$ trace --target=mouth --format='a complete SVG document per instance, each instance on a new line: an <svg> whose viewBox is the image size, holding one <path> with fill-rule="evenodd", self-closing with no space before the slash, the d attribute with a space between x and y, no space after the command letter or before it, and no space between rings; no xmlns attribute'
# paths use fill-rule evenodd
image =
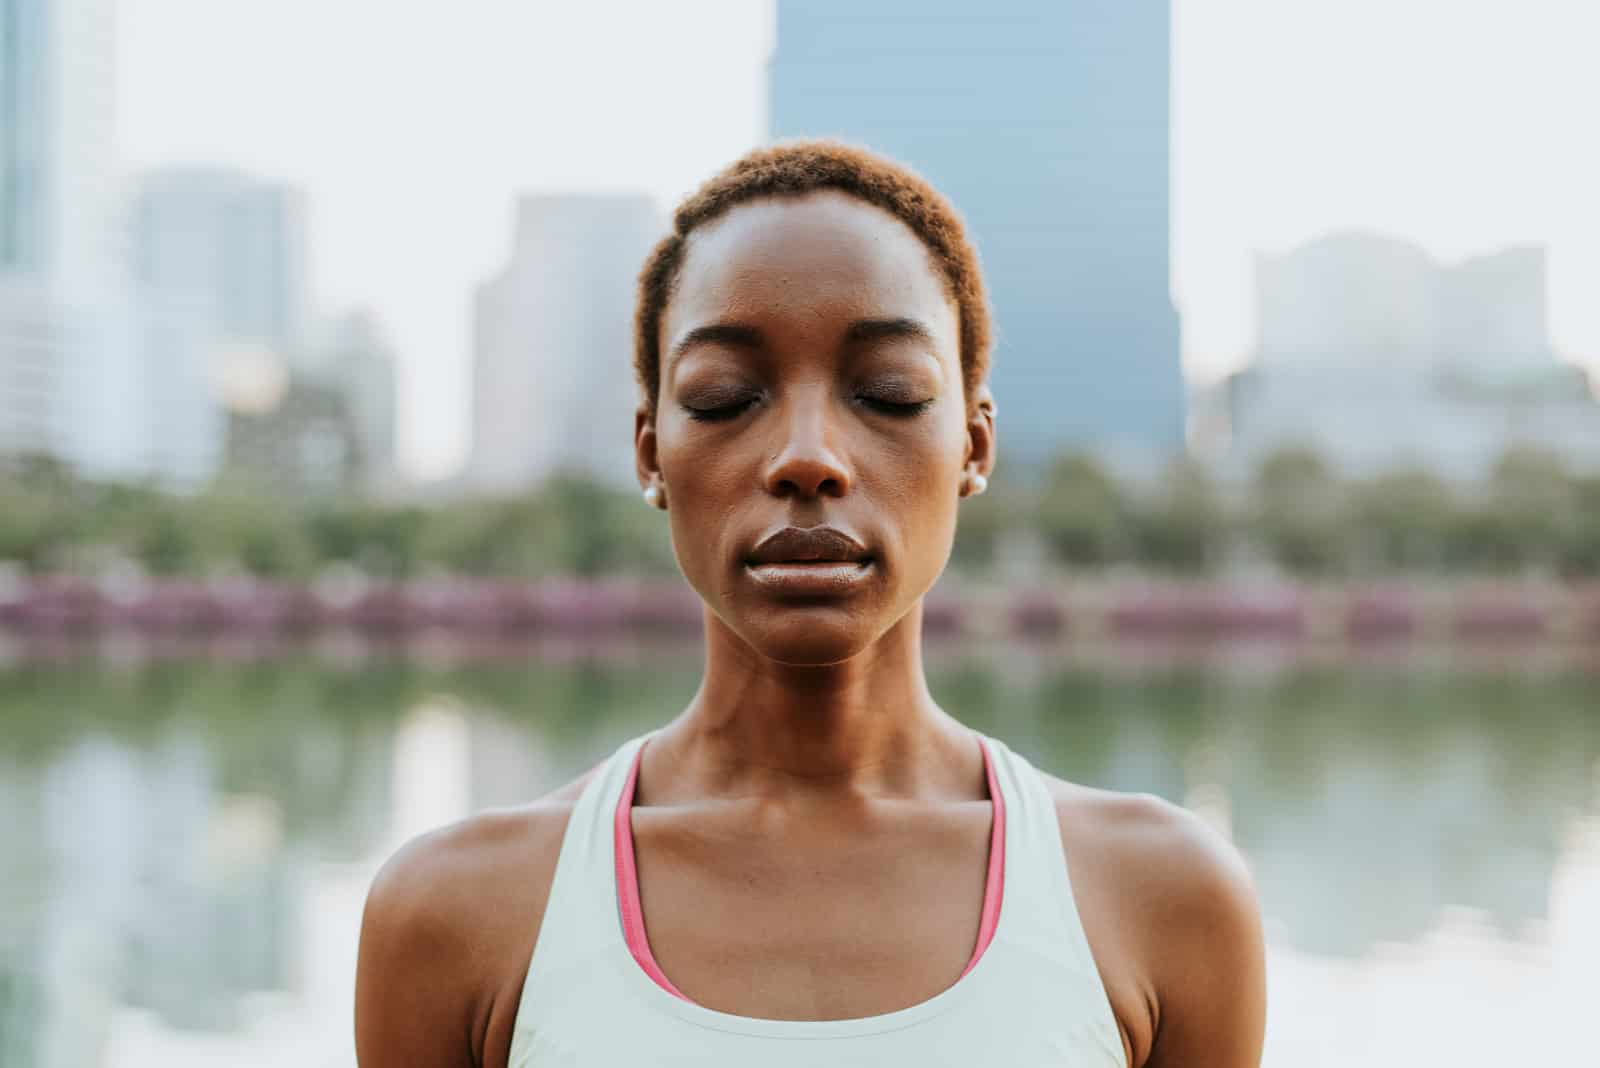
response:
<svg viewBox="0 0 1600 1068"><path fill-rule="evenodd" d="M750 561L745 564L748 569L768 572L791 571L801 572L831 570L858 570L871 566L873 560L869 557L856 560L785 560L760 562Z"/></svg>
<svg viewBox="0 0 1600 1068"><path fill-rule="evenodd" d="M745 562L750 566L783 565L859 564L869 562L872 556L864 544L846 531L827 525L819 525L806 528L787 526L766 536L748 556Z"/></svg>
<svg viewBox="0 0 1600 1068"><path fill-rule="evenodd" d="M762 562L750 561L745 564L746 573L761 587L774 594L822 596L849 594L864 585L875 569L875 560L867 557L859 560L798 560Z"/></svg>
<svg viewBox="0 0 1600 1068"><path fill-rule="evenodd" d="M746 573L768 591L788 594L827 595L848 592L862 585L877 565L863 542L844 530L828 525L805 527L787 526L772 533L760 541L744 561Z"/></svg>

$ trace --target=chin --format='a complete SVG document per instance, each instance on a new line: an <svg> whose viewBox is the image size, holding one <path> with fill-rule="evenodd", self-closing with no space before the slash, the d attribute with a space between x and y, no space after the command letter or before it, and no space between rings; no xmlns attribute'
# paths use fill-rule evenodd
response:
<svg viewBox="0 0 1600 1068"><path fill-rule="evenodd" d="M824 636L813 635L809 640L792 643L780 643L762 650L764 655L774 662L794 667L822 667L845 662L860 654L870 643L866 642L831 641Z"/></svg>
<svg viewBox="0 0 1600 1068"><path fill-rule="evenodd" d="M740 620L735 629L753 649L772 661L792 666L823 666L843 662L856 656L872 644L875 634L859 614L841 610L837 607L798 606L790 608L767 608L757 620Z"/></svg>

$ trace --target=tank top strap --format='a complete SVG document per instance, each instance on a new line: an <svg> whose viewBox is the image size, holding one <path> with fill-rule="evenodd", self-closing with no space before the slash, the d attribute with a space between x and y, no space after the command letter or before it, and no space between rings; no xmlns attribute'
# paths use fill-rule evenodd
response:
<svg viewBox="0 0 1600 1068"><path fill-rule="evenodd" d="M636 754L654 731L630 738L605 759L586 784L574 806L565 833L521 1000L524 1006L537 1001L547 991L559 991L585 968L605 967L608 958L625 951L615 888L614 816L621 793L628 784Z"/></svg>
<svg viewBox="0 0 1600 1068"><path fill-rule="evenodd" d="M1005 895L995 938L1015 948L1043 956L1099 985L1099 976L1075 902L1055 801L1043 776L1027 759L999 740L985 735L984 740L990 749L1007 808Z"/></svg>

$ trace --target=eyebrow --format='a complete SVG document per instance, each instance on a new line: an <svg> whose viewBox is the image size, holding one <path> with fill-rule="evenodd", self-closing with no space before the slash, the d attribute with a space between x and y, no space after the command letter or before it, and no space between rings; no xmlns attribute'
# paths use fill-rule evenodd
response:
<svg viewBox="0 0 1600 1068"><path fill-rule="evenodd" d="M847 342L858 343L885 340L906 339L920 341L931 345L934 341L931 330L917 320L905 317L894 317L882 319L864 319L854 321L847 330L845 337Z"/></svg>
<svg viewBox="0 0 1600 1068"><path fill-rule="evenodd" d="M761 331L749 325L737 323L714 323L692 328L672 348L671 357L674 361L690 349L703 344L717 344L746 349L758 349L765 343Z"/></svg>
<svg viewBox="0 0 1600 1068"><path fill-rule="evenodd" d="M742 323L713 323L691 329L672 347L671 356L674 360L696 346L704 344L717 344L752 350L762 348L765 338L759 329ZM906 317L859 319L852 322L845 332L845 342L855 344L885 340L907 339L934 344L933 332L918 320Z"/></svg>

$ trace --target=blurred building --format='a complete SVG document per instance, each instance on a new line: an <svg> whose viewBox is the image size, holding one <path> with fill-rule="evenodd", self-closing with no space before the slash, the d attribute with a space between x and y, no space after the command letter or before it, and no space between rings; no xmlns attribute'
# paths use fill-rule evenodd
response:
<svg viewBox="0 0 1600 1068"><path fill-rule="evenodd" d="M998 326L992 375L1006 460L1033 467L1065 446L1088 446L1143 467L1184 446L1185 414L1178 318L1169 295L1170 0L1060 0L1000 0L977 7L957 0L778 0L776 49L770 66L772 134L776 137L831 136L856 141L911 165L951 198L976 239Z"/></svg>
<svg viewBox="0 0 1600 1068"><path fill-rule="evenodd" d="M511 259L501 273L477 289L474 314L473 437L466 482L474 492L514 492L537 484L559 469L577 471L619 486L634 487L633 417L639 398L632 370L632 316L636 276L653 244L667 228L651 199L634 195L550 195L525 197L519 202Z"/></svg>
<svg viewBox="0 0 1600 1068"><path fill-rule="evenodd" d="M139 386L135 395L142 396L143 426L138 433L143 450L135 455L141 471L170 489L185 492L202 489L214 477L222 458L226 420L218 395L209 341L202 330L182 316L149 301L133 302L127 332L135 349Z"/></svg>
<svg viewBox="0 0 1600 1068"><path fill-rule="evenodd" d="M0 454L47 456L68 465L84 478L147 481L178 492L200 488L215 470L221 447L221 414L206 376L201 339L177 320L133 301L126 290L111 290L92 300L69 300L44 286L0 280Z"/></svg>
<svg viewBox="0 0 1600 1068"><path fill-rule="evenodd" d="M125 391L142 356L137 321L125 299L125 232L121 226L114 120L114 0L0 0L0 452L44 454L88 473L147 475L151 450L141 436L149 424L139 396Z"/></svg>
<svg viewBox="0 0 1600 1068"><path fill-rule="evenodd" d="M121 244L116 219L119 193L115 143L114 66L115 0L0 0L0 274L25 275L73 299L97 294L113 280Z"/></svg>
<svg viewBox="0 0 1600 1068"><path fill-rule="evenodd" d="M396 423L397 375L395 350L372 313L357 310L322 324L300 356L290 364L307 381L334 389L343 397L360 447L362 478L367 488L381 493L394 490L398 484Z"/></svg>
<svg viewBox="0 0 1600 1068"><path fill-rule="evenodd" d="M54 298L46 286L17 276L0 278L0 455L58 454L63 372L74 346L73 319L64 303Z"/></svg>
<svg viewBox="0 0 1600 1068"><path fill-rule="evenodd" d="M231 404L227 416L225 456L220 477L235 487L289 501L356 493L365 488L365 472L359 431L344 394L338 388L284 375L260 402Z"/></svg>
<svg viewBox="0 0 1600 1068"><path fill-rule="evenodd" d="M230 170L211 168L178 168L150 173L141 181L133 209L134 271L144 303L203 339L205 369L227 414L217 420L215 454L225 457L226 474L291 494L364 491L389 483L395 476L395 372L393 351L370 315L355 313L319 324L311 315L304 197L297 189Z"/></svg>
<svg viewBox="0 0 1600 1068"><path fill-rule="evenodd" d="M1506 447L1525 445L1556 451L1579 466L1600 466L1600 403L1586 373L1556 356L1546 333L1545 250L1524 245L1443 267L1410 243L1366 233L1343 231L1285 253L1257 258L1258 342L1253 364L1224 381L1210 397L1205 425L1228 475L1246 479L1269 453L1287 446L1311 446L1346 474L1359 476L1399 465L1420 465L1452 480L1471 481L1483 476Z"/></svg>
<svg viewBox="0 0 1600 1068"><path fill-rule="evenodd" d="M219 343L247 342L265 345L287 355L302 343L308 323L309 293L303 198L297 189L227 170L204 168L183 168L151 172L140 181L132 213L134 276L143 292Z"/></svg>
<svg viewBox="0 0 1600 1068"><path fill-rule="evenodd" d="M243 349L288 365L305 334L309 300L303 199L296 189L226 169L194 167L159 170L140 177L131 206L132 271L142 312L164 325L152 337L146 362L161 370L161 380L197 386L180 391L159 390L150 398L154 410L197 427L189 442L196 484L215 474L225 455L234 452L225 437L236 422L224 409L221 380L235 370L227 364ZM172 345L179 337L190 339L187 353Z"/></svg>

